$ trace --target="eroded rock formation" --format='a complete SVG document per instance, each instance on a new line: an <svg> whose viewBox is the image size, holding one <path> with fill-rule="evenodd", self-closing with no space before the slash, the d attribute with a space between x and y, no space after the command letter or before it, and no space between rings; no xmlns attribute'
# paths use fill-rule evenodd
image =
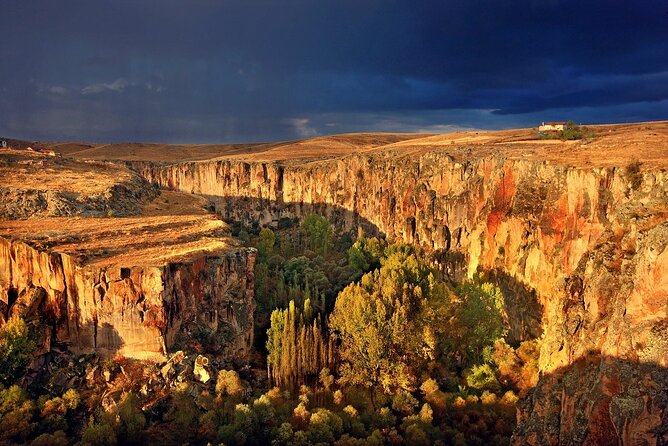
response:
<svg viewBox="0 0 668 446"><path fill-rule="evenodd" d="M82 265L73 257L63 253L39 251L22 242L0 238L0 320L16 314L28 319L39 318L44 322L52 342L65 344L75 352L98 352L104 355L157 360L162 360L179 335L184 325L194 324L227 334L225 353L233 357L242 357L249 352L253 341L252 317L254 308L253 289L254 249L237 249L225 254L212 256L202 255L186 262L170 262L160 266L114 266Z"/></svg>
<svg viewBox="0 0 668 446"><path fill-rule="evenodd" d="M103 216L127 216L139 213L144 202L158 195L158 191L151 187L144 179L118 164L98 161L77 161L65 158L47 156L41 153L20 150L2 149L0 153L0 174L3 178L0 184L0 218L16 219L33 217L66 216L98 217Z"/></svg>
<svg viewBox="0 0 668 446"><path fill-rule="evenodd" d="M524 403L514 441L518 444L601 444L606 443L653 444L658 433L668 431L668 323L668 216L667 173L658 169L635 172L619 167L575 167L517 157L474 156L456 159L443 149L408 155L388 151L317 162L243 162L230 159L166 165L134 163L134 167L149 181L160 186L203 195L215 201L225 218L276 225L281 219L319 211L347 228L362 223L397 239L440 251L444 272L470 275L479 269L492 272L505 289L513 342L541 336L540 384Z"/></svg>

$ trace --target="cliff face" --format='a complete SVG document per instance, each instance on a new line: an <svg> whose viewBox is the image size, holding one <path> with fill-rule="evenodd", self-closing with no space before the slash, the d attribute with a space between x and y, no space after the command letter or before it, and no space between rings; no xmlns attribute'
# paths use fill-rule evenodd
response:
<svg viewBox="0 0 668 446"><path fill-rule="evenodd" d="M238 249L225 255L210 257L203 255L188 262L171 263L158 267L141 266L115 267L81 265L72 257L66 254L40 251L22 242L0 238L0 325L9 316L18 314L28 319L40 318L46 328L42 341L46 350L53 344L66 344L75 352L98 352L105 355L144 359L160 360L164 358L165 350L173 345L183 326L192 323L225 333L229 339L224 352L232 357L244 356L252 348L253 278L255 255L254 250Z"/></svg>
<svg viewBox="0 0 668 446"><path fill-rule="evenodd" d="M478 268L491 272L504 290L513 341L542 337L539 386L524 402L514 441L519 444L554 444L655 443L657 432L668 430L668 363L668 218L667 173L658 170L632 174L621 168L576 168L532 160L486 157L458 162L441 150L408 157L385 152L310 163L249 163L221 160L161 166L137 163L133 165L147 180L165 187L207 196L227 218L272 225L284 217L302 216L313 211L325 214L342 226L353 227L359 223L401 240L439 251L443 271L456 277L473 274Z"/></svg>

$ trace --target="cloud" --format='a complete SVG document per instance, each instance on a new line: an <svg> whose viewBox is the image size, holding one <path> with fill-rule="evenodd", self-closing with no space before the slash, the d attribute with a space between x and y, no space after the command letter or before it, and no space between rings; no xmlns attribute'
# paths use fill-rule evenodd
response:
<svg viewBox="0 0 668 446"><path fill-rule="evenodd" d="M542 120L568 118L586 122L663 119L668 115L668 69L665 0L615 1L614 6L602 7L600 0L517 0L510 5L505 2L339 0L335 2L292 0L289 4L260 0L221 2L136 1L132 7L110 0L66 0L68 9L55 2L40 2L40 14L16 1L3 8L4 37L0 42L0 60L12 70L0 70L0 116L10 116L28 138L62 139L58 125L47 135L44 126L29 119L38 112L85 111L85 125L75 137L99 140L248 141L291 139L336 132L367 131L448 131L460 128L498 128L534 125ZM106 123L115 118L123 124L111 129Z"/></svg>
<svg viewBox="0 0 668 446"><path fill-rule="evenodd" d="M80 92L85 95L88 94L94 94L101 93L107 91L111 91L119 93L123 93L130 84L125 78L119 78L110 83L102 83L92 84L85 87Z"/></svg>
<svg viewBox="0 0 668 446"><path fill-rule="evenodd" d="M67 90L65 87L59 86L52 86L47 89L47 91L50 93L56 95L63 95L67 94Z"/></svg>
<svg viewBox="0 0 668 446"><path fill-rule="evenodd" d="M285 120L293 129L294 131L299 137L306 138L317 136L319 133L315 128L310 126L310 119L306 118L290 118Z"/></svg>
<svg viewBox="0 0 668 446"><path fill-rule="evenodd" d="M164 86L161 85L157 85L150 82L146 83L146 89L151 92L160 93L165 90Z"/></svg>

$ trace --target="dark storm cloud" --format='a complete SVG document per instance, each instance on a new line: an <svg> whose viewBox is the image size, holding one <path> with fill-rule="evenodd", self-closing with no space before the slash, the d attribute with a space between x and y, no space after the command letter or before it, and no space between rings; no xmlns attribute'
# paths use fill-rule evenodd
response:
<svg viewBox="0 0 668 446"><path fill-rule="evenodd" d="M443 131L463 127L489 128L528 125L547 119L572 118L586 122L665 119L668 111L668 8L663 1L557 1L545 0L437 1L349 0L327 1L95 1L33 2L0 0L0 134L19 137L53 139L194 141L199 142L282 139L346 131Z"/></svg>

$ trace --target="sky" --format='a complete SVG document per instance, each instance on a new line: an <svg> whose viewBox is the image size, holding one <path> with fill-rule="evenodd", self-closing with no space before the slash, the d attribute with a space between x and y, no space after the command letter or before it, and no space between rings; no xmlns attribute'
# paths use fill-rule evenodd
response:
<svg viewBox="0 0 668 446"><path fill-rule="evenodd" d="M668 4L663 0L469 0L454 1L400 0L197 0L75 1L0 0L0 136L33 140L113 142L221 143L286 140L337 133L370 131L440 133L464 129L494 129L535 126L543 121L570 120L586 124L668 119Z"/></svg>

